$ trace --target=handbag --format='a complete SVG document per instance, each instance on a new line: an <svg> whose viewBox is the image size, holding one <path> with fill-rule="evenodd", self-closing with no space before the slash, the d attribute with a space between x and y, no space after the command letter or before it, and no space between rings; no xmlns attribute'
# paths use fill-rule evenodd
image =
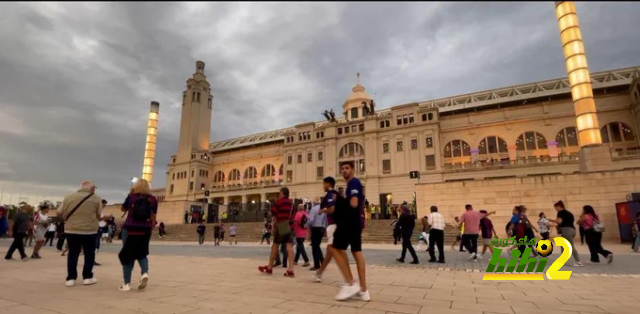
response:
<svg viewBox="0 0 640 314"><path fill-rule="evenodd" d="M603 223L598 220L594 220L593 223L593 227L592 227L595 232L597 232L601 233L605 231L605 227Z"/></svg>
<svg viewBox="0 0 640 314"><path fill-rule="evenodd" d="M289 237L292 232L291 226L290 225L291 215L293 211L293 205L292 207L289 216L288 220L281 222L277 223L276 226L278 232L279 242L282 243L288 237Z"/></svg>

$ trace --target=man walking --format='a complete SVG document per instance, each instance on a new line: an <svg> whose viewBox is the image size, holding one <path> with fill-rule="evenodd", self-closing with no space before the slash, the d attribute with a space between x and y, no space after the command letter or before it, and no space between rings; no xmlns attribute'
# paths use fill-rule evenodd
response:
<svg viewBox="0 0 640 314"><path fill-rule="evenodd" d="M428 217L428 221L431 226L429 233L429 237L431 241L431 244L428 249L430 257L429 263L436 263L435 252L436 245L439 253L438 263L445 263L444 250L444 234L445 222L443 216L438 212L438 208L435 206L431 206L430 209L431 214Z"/></svg>
<svg viewBox="0 0 640 314"><path fill-rule="evenodd" d="M294 277L293 266L294 266L293 259L293 229L291 225L293 210L293 203L289 196L289 190L286 186L280 189L280 198L277 200L272 208L272 213L276 224L274 228L274 240L272 245L268 263L266 266L260 266L258 271L268 274L272 274L272 267L276 258L280 244L285 244L288 258L288 269L283 276L288 277Z"/></svg>
<svg viewBox="0 0 640 314"><path fill-rule="evenodd" d="M343 301L351 298L355 298L364 301L370 301L370 295L367 289L365 273L365 261L362 252L362 230L364 226L363 215L364 210L363 208L364 198L362 185L359 179L355 178L354 171L354 164L351 160L341 164L340 168L344 179L347 183L346 190L346 200L338 202L337 210L335 210L336 228L334 235L333 246L337 251L335 255L336 262L347 284L341 288L339 292L336 296L336 300ZM354 281L349 264L346 249L350 246L354 258L356 262L360 285L354 285Z"/></svg>
<svg viewBox="0 0 640 314"><path fill-rule="evenodd" d="M460 222L465 224L464 232L462 236L462 240L465 247L470 254L468 258L476 261L478 256L477 253L477 242L480 230L480 220L485 217L495 213L494 211L485 215L485 214L475 211L473 209L472 205L468 204L465 207L466 212L461 215Z"/></svg>
<svg viewBox="0 0 640 314"><path fill-rule="evenodd" d="M320 268L322 264L324 259L322 250L320 246L323 237L325 232L326 214L320 212L320 202L318 197L316 197L313 202L313 207L311 208L309 220L307 222L307 228L310 228L311 232L311 243L314 266L308 270L312 271L316 271Z"/></svg>
<svg viewBox="0 0 640 314"><path fill-rule="evenodd" d="M321 264L321 268L312 273L317 282L322 282L322 274L327 267L335 253L333 246L334 234L336 227L334 217L336 202L338 200L339 194L335 189L335 179L332 177L326 177L323 181L323 186L326 194L323 200L322 209L318 212L321 214L325 214L327 226L326 228L327 242L326 255Z"/></svg>
<svg viewBox="0 0 640 314"><path fill-rule="evenodd" d="M22 261L26 261L30 258L26 254L24 248L24 240L30 227L30 216L27 212L29 208L26 204L21 205L14 215L13 220L10 224L8 230L8 235L13 237L13 241L5 257L5 260L12 260L13 254L17 249L21 257Z"/></svg>
<svg viewBox="0 0 640 314"><path fill-rule="evenodd" d="M96 232L98 229L98 222L103 219L110 219L111 215L101 217L102 209L101 203L101 198L95 194L96 186L90 181L83 181L80 190L65 197L63 201L63 205L58 214L65 222L66 233L69 250L67 261L67 277L65 285L68 287L74 286L77 278L77 267L80 250L84 251L83 281L83 285L92 285L97 283L97 279L93 277L93 269L95 260L96 240Z"/></svg>

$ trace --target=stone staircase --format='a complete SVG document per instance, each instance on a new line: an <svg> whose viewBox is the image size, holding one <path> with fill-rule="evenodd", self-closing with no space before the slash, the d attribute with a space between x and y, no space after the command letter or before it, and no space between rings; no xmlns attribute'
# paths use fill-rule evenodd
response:
<svg viewBox="0 0 640 314"><path fill-rule="evenodd" d="M393 244L392 228L390 225L393 220L367 220L365 228L363 232L363 243L389 244ZM160 240L157 236L157 227L154 231L153 241L176 241L197 242L196 224L185 225L185 223L180 225L166 225L167 235ZM236 237L238 242L260 242L262 235L263 223L259 222L244 222L235 224L238 233ZM456 236L456 232L452 226L447 225L445 229L445 244L452 244ZM213 230L214 224L207 224L206 233L206 241L211 241L213 238ZM416 221L416 226L414 238L414 244L417 240L417 234L419 230L420 221ZM230 224L225 224L225 240L228 240L229 231Z"/></svg>

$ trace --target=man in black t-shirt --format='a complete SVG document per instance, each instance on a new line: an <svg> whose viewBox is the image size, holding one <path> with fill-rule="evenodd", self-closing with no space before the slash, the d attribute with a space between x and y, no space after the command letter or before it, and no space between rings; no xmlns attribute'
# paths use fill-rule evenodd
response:
<svg viewBox="0 0 640 314"><path fill-rule="evenodd" d="M220 222L214 226L214 246L219 246L221 235L221 224Z"/></svg>
<svg viewBox="0 0 640 314"><path fill-rule="evenodd" d="M575 261L572 266L579 267L584 265L580 262L580 258L576 247L573 242L576 234L576 230L574 224L574 216L571 212L566 209L564 204L562 201L558 201L554 206L557 212L557 216L556 220L549 220L552 222L556 223L561 237L565 238L571 245L572 249L572 255Z"/></svg>
<svg viewBox="0 0 640 314"><path fill-rule="evenodd" d="M204 242L205 234L206 230L206 226L204 225L202 219L197 227L197 231L199 239L199 243L201 246Z"/></svg>

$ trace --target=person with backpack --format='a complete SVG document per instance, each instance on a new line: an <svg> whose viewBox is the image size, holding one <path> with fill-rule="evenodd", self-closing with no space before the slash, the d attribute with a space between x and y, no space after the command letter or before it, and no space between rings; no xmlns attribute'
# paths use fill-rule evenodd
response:
<svg viewBox="0 0 640 314"><path fill-rule="evenodd" d="M591 255L590 262L593 263L599 263L599 255L603 255L610 264L613 260L613 256L612 252L605 250L602 246L602 232L604 232L604 227L601 223L599 218L592 206L587 205L583 207L583 211L581 216L578 220L578 225L585 229L584 230L587 244Z"/></svg>
<svg viewBox="0 0 640 314"><path fill-rule="evenodd" d="M308 231L306 224L308 220L308 215L305 208L305 204L300 204L294 218L294 226L296 242L296 252L294 260L294 265L297 265L301 254L304 261L303 267L306 267L310 266L309 259L306 252L304 245L304 241L307 237Z"/></svg>
<svg viewBox="0 0 640 314"><path fill-rule="evenodd" d="M148 263L149 245L152 230L155 225L158 205L156 197L152 195L148 181L144 179L140 179L135 183L131 193L127 197L122 205L122 211L126 213L126 217L122 229L122 236L123 246L118 256L123 267L123 275L124 283L118 290L125 292L130 291L131 276L134 266L136 260L141 267L141 277L138 286L139 291L147 287L149 267Z"/></svg>

